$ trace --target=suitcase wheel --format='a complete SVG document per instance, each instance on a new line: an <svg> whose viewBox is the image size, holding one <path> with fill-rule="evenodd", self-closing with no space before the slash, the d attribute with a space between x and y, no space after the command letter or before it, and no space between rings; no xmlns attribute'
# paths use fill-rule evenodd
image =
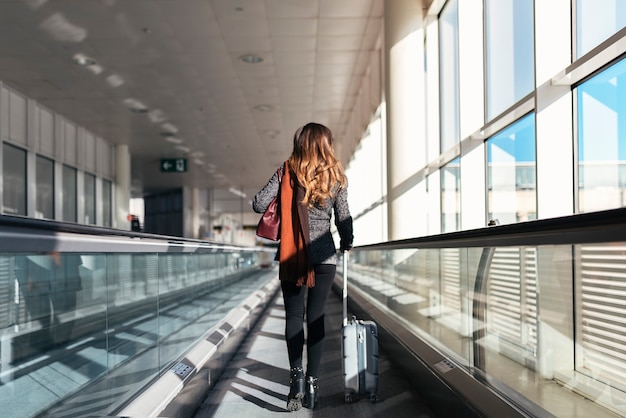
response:
<svg viewBox="0 0 626 418"><path fill-rule="evenodd" d="M345 403L348 404L352 403L354 399L352 395L350 394L345 394Z"/></svg>

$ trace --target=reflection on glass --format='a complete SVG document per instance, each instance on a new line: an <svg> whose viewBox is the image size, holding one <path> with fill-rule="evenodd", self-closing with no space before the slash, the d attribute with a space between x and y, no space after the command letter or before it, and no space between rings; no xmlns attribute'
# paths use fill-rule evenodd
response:
<svg viewBox="0 0 626 418"><path fill-rule="evenodd" d="M621 29L626 26L626 3L622 0L576 0L576 45L577 57L580 57Z"/></svg>
<svg viewBox="0 0 626 418"><path fill-rule="evenodd" d="M273 278L272 274L258 274L258 252L168 253L110 253L106 254L62 253L50 251L37 253L0 254L0 298L6 302L0 309L0 329L2 355L0 397L12 406L3 410L2 416L35 416L76 391L87 390L85 398L98 397L98 412L108 411L129 397L181 356L197 338L215 325L246 298ZM9 399L19 392L19 407L16 411ZM103 387L98 382L113 378Z"/></svg>
<svg viewBox="0 0 626 418"><path fill-rule="evenodd" d="M76 169L68 166L63 166L62 194L63 208L62 212L64 221L77 222L77 181L76 177L77 173Z"/></svg>
<svg viewBox="0 0 626 418"><path fill-rule="evenodd" d="M579 212L589 212L626 206L625 188L626 184L626 109L623 102L626 95L626 60L622 60L613 66L582 84L576 89L578 110L578 182Z"/></svg>
<svg viewBox="0 0 626 418"><path fill-rule="evenodd" d="M84 176L84 223L89 224L95 224L96 222L96 177L93 175L85 173Z"/></svg>
<svg viewBox="0 0 626 418"><path fill-rule="evenodd" d="M486 30L486 74L487 96L487 118L491 120L531 92L534 88L534 43L533 0L486 0L485 4Z"/></svg>
<svg viewBox="0 0 626 418"><path fill-rule="evenodd" d="M106 180L102 180L102 225L106 227L112 227L112 183Z"/></svg>
<svg viewBox="0 0 626 418"><path fill-rule="evenodd" d="M487 140L487 154L488 168L487 172L488 192L488 207L489 219L498 219L501 224L532 220L536 218L536 186L535 127L535 119L534 114L530 114L504 130Z"/></svg>
<svg viewBox="0 0 626 418"><path fill-rule="evenodd" d="M362 289L377 306L401 317L408 328L422 340L472 373L485 377L485 381L509 398L526 399L556 416L613 416L609 410L621 412L626 401L626 350L624 346L626 306L626 242L588 245L575 245L481 248L409 248L393 250L353 249L350 258L349 282ZM585 396L572 393L572 387Z"/></svg>
<svg viewBox="0 0 626 418"><path fill-rule="evenodd" d="M17 255L12 259L16 281L21 298L17 302L14 313L14 318L17 329L29 330L15 338L11 361L21 360L68 343L71 339L76 318L77 294L82 288L82 280L80 274L82 262L80 255L49 252L45 254Z"/></svg>
<svg viewBox="0 0 626 418"><path fill-rule="evenodd" d="M53 160L41 156L37 156L36 167L36 181L37 185L36 192L36 209L35 213L36 217L41 218L54 219L54 164Z"/></svg>
<svg viewBox="0 0 626 418"><path fill-rule="evenodd" d="M537 253L536 248L503 247L494 250L486 279L477 295L484 297L486 302L485 319L483 324L485 331L484 340L476 342L485 350L485 362L482 366L483 371L502 380L509 379L508 375L503 375L499 370L503 361L512 360L532 370L536 370L537 334Z"/></svg>
<svg viewBox="0 0 626 418"><path fill-rule="evenodd" d="M458 57L459 53L458 42L458 5L456 0L452 0L447 2L440 16L439 24L440 64L440 97L441 109L440 113L441 117L440 123L441 139L441 150L445 151L460 141L459 118L459 68Z"/></svg>
<svg viewBox="0 0 626 418"><path fill-rule="evenodd" d="M26 151L5 143L3 147L3 208L2 212L7 214L26 215Z"/></svg>
<svg viewBox="0 0 626 418"><path fill-rule="evenodd" d="M626 243L615 243L611 245L584 245L576 246L576 293L577 297L576 322L576 340L579 351L576 356L576 371L594 380L600 381L626 392L626 347L624 339L626 332L626 262L624 258L626 251Z"/></svg>
<svg viewBox="0 0 626 418"><path fill-rule="evenodd" d="M460 221L460 160L458 157L441 168L441 214L442 232L451 232L460 230L461 226Z"/></svg>

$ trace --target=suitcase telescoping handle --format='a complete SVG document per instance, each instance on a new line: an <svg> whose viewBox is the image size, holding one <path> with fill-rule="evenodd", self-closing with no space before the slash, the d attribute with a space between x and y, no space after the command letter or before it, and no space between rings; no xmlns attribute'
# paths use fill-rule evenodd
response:
<svg viewBox="0 0 626 418"><path fill-rule="evenodd" d="M348 274L348 261L349 251L345 250L343 252L343 289L342 293L343 309L343 327L347 326L348 322L347 313L347 292L348 288L347 284Z"/></svg>

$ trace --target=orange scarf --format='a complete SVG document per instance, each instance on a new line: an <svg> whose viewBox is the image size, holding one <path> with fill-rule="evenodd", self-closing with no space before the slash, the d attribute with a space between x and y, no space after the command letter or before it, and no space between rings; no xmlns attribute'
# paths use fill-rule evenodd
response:
<svg viewBox="0 0 626 418"><path fill-rule="evenodd" d="M293 282L298 286L314 287L315 283L314 271L309 257L310 247L309 219L307 206L301 203L305 191L298 183L296 178L292 178L286 162L280 188L280 214L281 224L279 250L279 278L286 281Z"/></svg>

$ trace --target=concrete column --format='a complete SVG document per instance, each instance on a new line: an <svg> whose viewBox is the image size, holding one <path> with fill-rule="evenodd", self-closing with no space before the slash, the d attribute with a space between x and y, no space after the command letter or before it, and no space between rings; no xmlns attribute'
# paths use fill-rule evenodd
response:
<svg viewBox="0 0 626 418"><path fill-rule="evenodd" d="M423 15L420 2L412 0L385 0L384 26L385 86L387 125L387 170L388 238L392 240L406 238L417 235L424 227L425 219L416 219L415 210L422 194L414 186L421 180L410 177L426 165L426 141L424 63L424 38Z"/></svg>
<svg viewBox="0 0 626 418"><path fill-rule="evenodd" d="M115 148L115 191L114 195L115 199L113 203L114 213L112 223L114 228L130 230L130 222L126 219L129 213L130 207L131 168L131 160L128 145L117 145Z"/></svg>

